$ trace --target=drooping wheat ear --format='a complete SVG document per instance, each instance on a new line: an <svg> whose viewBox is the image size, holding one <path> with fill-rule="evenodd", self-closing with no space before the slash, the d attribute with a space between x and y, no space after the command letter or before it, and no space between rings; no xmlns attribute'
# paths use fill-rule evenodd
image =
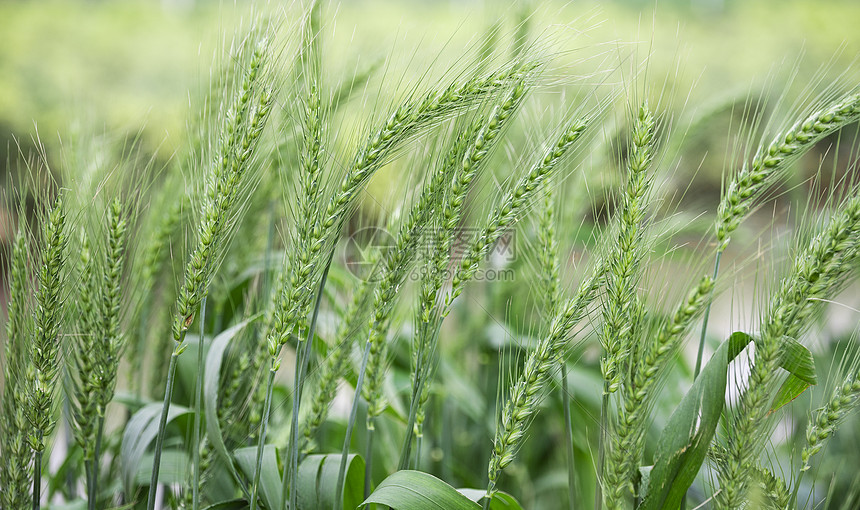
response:
<svg viewBox="0 0 860 510"><path fill-rule="evenodd" d="M654 339L646 338L641 339L646 344L639 359L631 361L632 374L630 383L623 386L622 395L616 427L613 434L613 442L607 445L612 460L607 464L614 469L607 473L605 484L608 499L615 501L622 501L628 489L630 494L634 492L632 481L643 454L644 438L648 415L648 402L656 397L655 385L659 382L661 372L677 350L696 317L701 313L714 285L713 277L705 275L678 307L670 319L662 326Z"/></svg>
<svg viewBox="0 0 860 510"><path fill-rule="evenodd" d="M393 112L383 126L375 131L358 151L353 161L322 212L321 218L314 229L310 238L303 241L301 250L311 250L298 256L298 260L312 261L304 266L288 261L289 277L281 276L279 287L275 294L275 303L270 317L267 337L270 348L278 353L307 315L316 287L316 280L320 272L322 249L327 246L339 231L345 216L358 193L374 173L386 160L393 150L423 129L476 104L495 91L502 90L531 74L537 65L521 65L469 81L461 85L453 84L441 92L432 92L420 100L408 100Z"/></svg>
<svg viewBox="0 0 860 510"><path fill-rule="evenodd" d="M823 138L837 130L860 119L860 94L853 94L828 105L810 115L784 132L777 135L771 143L765 147L761 147L750 165L743 168L729 184L719 206L715 229L716 236L719 243L718 251L722 252L729 242L731 235L747 215L757 199L768 186L790 162L803 154Z"/></svg>
<svg viewBox="0 0 860 510"><path fill-rule="evenodd" d="M465 284L473 278L481 261L488 253L509 227L524 213L532 197L562 158L582 135L588 124L588 119L577 119L568 125L558 139L531 168L527 174L520 179L514 189L508 193L490 215L486 224L474 239L461 260L453 276L451 289L445 299L444 316L448 313L453 302L461 293Z"/></svg>
<svg viewBox="0 0 860 510"><path fill-rule="evenodd" d="M177 311L173 325L173 335L179 349L203 299L206 295L219 258L229 234L229 228L236 223L234 216L239 206L238 201L249 184L247 175L256 144L266 124L273 102L272 91L268 85L259 81L266 63L266 46L262 43L255 48L235 104L227 113L225 128L202 208L202 215L197 234L197 244L190 256L186 267L185 276L177 301Z"/></svg>
<svg viewBox="0 0 860 510"><path fill-rule="evenodd" d="M314 393L311 399L311 407L310 414L306 415L302 426L303 436L303 442L302 451L307 454L312 452L315 447L314 441L319 429L325 421L336 394L338 383L347 369L347 363L356 339L362 337L367 323L365 314L369 299L373 296L376 285L376 279L372 277L361 281L343 315L343 320L337 330L335 345L322 364Z"/></svg>
<svg viewBox="0 0 860 510"><path fill-rule="evenodd" d="M776 179L786 170L790 163L801 156L823 138L847 125L860 119L860 94L852 94L830 104L815 112L776 137L769 145L760 147L750 166L744 166L729 184L718 207L717 219L714 226L718 244L715 258L714 279L718 276L721 257L729 242L732 234L747 216L757 200ZM700 338L694 376L698 375L701 366L709 314L709 306L705 313Z"/></svg>
<svg viewBox="0 0 860 510"><path fill-rule="evenodd" d="M33 367L30 362L29 343L30 330L27 319L29 305L28 301L30 276L28 237L24 215L22 213L13 245L9 275L9 299L7 314L4 374L4 387L0 420L0 453L4 459L0 468L0 500L2 508L29 508L31 503L32 465L32 453L27 439L29 428L25 410L28 404L28 382L34 378Z"/></svg>
<svg viewBox="0 0 860 510"><path fill-rule="evenodd" d="M368 427L372 429L374 419L382 413L387 405L382 396L382 387L387 361L386 336L396 296L411 264L420 235L420 231L433 208L432 199L438 195L436 188L439 182L432 178L426 188L426 200L419 200L417 206L411 211L408 219L401 228L395 247L386 258L381 281L377 287L368 339L370 345L363 396L368 403ZM494 107L487 121L467 147L460 163L460 168L454 177L444 214L446 230L455 230L460 217L466 196L479 170L485 162L491 148L495 146L504 127L522 102L527 89L525 81L519 81L502 101ZM439 173L446 174L444 167Z"/></svg>
<svg viewBox="0 0 860 510"><path fill-rule="evenodd" d="M227 247L233 229L241 217L241 201L254 185L253 159L258 142L265 127L273 104L273 87L266 66L268 58L268 47L266 41L260 41L254 48L239 90L235 90L231 105L225 114L224 125L209 175L196 237L196 245L188 258L184 279L178 294L172 330L174 346L167 372L167 381L157 436L147 506L148 510L154 510L161 453L171 399L176 361L186 347L185 336L207 294L212 279Z"/></svg>
<svg viewBox="0 0 860 510"><path fill-rule="evenodd" d="M749 485L751 471L763 441L762 429L768 415L768 401L777 370L780 343L785 336L796 338L809 323L810 316L821 308L821 300L835 293L850 270L850 262L855 259L860 249L860 196L854 196L842 204L840 210L796 258L791 274L783 280L762 323L760 337L755 340L755 362L752 367L748 386L732 424L735 431L728 447L728 458L724 469L718 473L721 489L715 498L718 508L737 508L745 499Z"/></svg>
<svg viewBox="0 0 860 510"><path fill-rule="evenodd" d="M860 402L860 371L856 371L849 375L842 384L836 387L825 406L815 412L807 427L806 436L807 444L801 452L802 465L801 471L809 471L811 458L823 448L827 440L836 430L842 421Z"/></svg>
<svg viewBox="0 0 860 510"><path fill-rule="evenodd" d="M631 133L630 152L627 162L628 174L619 215L617 241L610 249L610 255L607 261L606 282L606 300L603 310L604 322L601 335L605 352L600 361L607 393L613 393L620 387L622 378L621 369L628 352L635 305L636 273L641 257L640 242L642 235L642 224L646 208L646 199L650 186L648 171L654 154L654 119L646 104L639 108Z"/></svg>
<svg viewBox="0 0 860 510"><path fill-rule="evenodd" d="M553 320L548 334L542 338L534 350L529 354L522 372L513 386L507 399L498 424L488 470L489 481L487 491L487 500L494 493L499 473L513 461L526 433L532 418L537 411L543 394L543 389L554 370L558 368L560 360L565 358L568 339L573 328L583 319L599 285L598 272L593 272L580 285L574 297L562 305L558 314Z"/></svg>
<svg viewBox="0 0 860 510"><path fill-rule="evenodd" d="M460 132L446 155L435 176L441 195L440 202L429 219L432 226L427 236L429 251L422 253L425 257L421 278L416 325L412 346L412 399L410 406L418 409L410 409L409 419L414 423L407 423L407 436L404 443L404 453L402 463L406 464L411 453L411 436L421 437L424 418L424 405L430 394L429 380L432 369L431 359L434 354L438 331L438 299L440 290L444 284L451 255L451 246L457 236L465 198L470 186L453 186L444 190L444 183L453 183L455 175L462 170L462 160L484 126L484 120L479 118L473 121L470 126ZM477 172L477 165L469 169ZM459 203L460 207L454 207L453 203Z"/></svg>
<svg viewBox="0 0 860 510"><path fill-rule="evenodd" d="M42 235L42 253L38 270L34 317L35 333L32 344L31 361L33 368L33 377L28 383L28 407L26 414L30 426L29 443L34 453L33 505L38 508L41 495L41 464L45 438L51 434L56 423L54 415L54 400L57 380L60 371L61 333L60 327L63 314L63 301L61 296L66 258L65 250L67 239L64 229L66 218L62 193L56 199L45 220Z"/></svg>

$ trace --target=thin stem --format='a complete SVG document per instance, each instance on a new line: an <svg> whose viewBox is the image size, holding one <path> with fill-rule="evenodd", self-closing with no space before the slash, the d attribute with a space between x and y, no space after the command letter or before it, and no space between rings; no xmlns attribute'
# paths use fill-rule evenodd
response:
<svg viewBox="0 0 860 510"><path fill-rule="evenodd" d="M370 491L372 476L373 442L374 432L373 421L376 419L371 417L370 422L371 426L367 428L367 442L366 446L364 486L364 498L366 499L370 496Z"/></svg>
<svg viewBox="0 0 860 510"><path fill-rule="evenodd" d="M601 480L605 463L605 456L607 436L609 399L609 380L604 380L604 385L601 408L598 454L597 475L595 502L595 508L598 510L602 508L602 493Z"/></svg>
<svg viewBox="0 0 860 510"><path fill-rule="evenodd" d="M415 373L415 379L412 390L412 396L406 429L406 435L403 446L399 466L399 470L407 469L409 463L416 419L421 404L420 400L424 390L424 385L428 383L430 364L432 362L424 349L429 349L430 345L421 345L417 354L417 359ZM441 326L441 320L436 320L435 327L432 337L427 337L426 331L429 327L429 323L422 323L421 328L423 332L417 333L422 337L428 338L430 344L435 344L438 337ZM420 456L420 451L415 454ZM429 363L422 363L426 360Z"/></svg>
<svg viewBox="0 0 860 510"><path fill-rule="evenodd" d="M95 510L95 503L94 499L92 495L93 491L92 470L92 460L84 460L85 474L87 486L87 494L88 504L87 506L88 510Z"/></svg>
<svg viewBox="0 0 860 510"><path fill-rule="evenodd" d="M490 510L490 506L493 498L492 495L496 485L492 482L488 482L487 492L483 499L483 510Z"/></svg>
<svg viewBox="0 0 860 510"><path fill-rule="evenodd" d="M200 320L200 331L197 349L198 353L197 360L197 369L195 399L193 440L191 445L192 449L192 475L193 479L192 490L192 510L198 510L200 498L199 490L200 480L200 441L202 421L201 418L203 391L203 383L205 367L204 358L205 321L206 301L206 297L204 297L201 303Z"/></svg>
<svg viewBox="0 0 860 510"><path fill-rule="evenodd" d="M789 503L788 508L798 508L797 504L797 500L802 479L806 471L801 470L798 475L794 482L794 486Z"/></svg>
<svg viewBox="0 0 860 510"><path fill-rule="evenodd" d="M282 498L281 508L284 510L288 491L290 502L289 509L297 509L297 474L299 451L298 444L299 414L302 391L311 351L315 330L324 289L334 253L333 246L326 265L322 274L316 297L315 307L304 344L297 351L298 357L297 361L290 441L288 446L290 453L289 478L285 475L282 482Z"/></svg>
<svg viewBox="0 0 860 510"><path fill-rule="evenodd" d="M66 451L71 451L72 445L74 441L71 422L71 412L70 405L68 400L64 400L63 404L64 426L66 447ZM77 499L77 486L76 475L72 470L68 470L66 474L66 486L70 499Z"/></svg>
<svg viewBox="0 0 860 510"><path fill-rule="evenodd" d="M42 451L35 451L34 467L33 488L33 493L32 506L33 510L40 510L41 488L41 473ZM39 434L41 443L41 431Z"/></svg>
<svg viewBox="0 0 860 510"><path fill-rule="evenodd" d="M184 332L181 339L176 345L169 362L167 378L162 410L156 440L151 478L148 494L147 506L147 510L154 510L155 506L156 494L161 457L169 410L173 392L175 371L178 357L181 352L180 347L184 338Z"/></svg>
<svg viewBox="0 0 860 510"><path fill-rule="evenodd" d="M694 381L700 373L704 346L708 324L709 315L714 291L712 289L707 301L706 308L704 312L702 328L698 347L697 358L694 373ZM713 279L715 282L718 275L722 250L716 252Z"/></svg>
<svg viewBox="0 0 860 510"><path fill-rule="evenodd" d="M568 386L566 362L562 361L561 366L562 385L561 394L563 405L565 425L565 431L564 435L567 452L568 484L569 506L570 510L574 510L575 506L576 488L577 481L576 476L574 450L572 438L572 424L569 397L567 393Z"/></svg>
<svg viewBox="0 0 860 510"><path fill-rule="evenodd" d="M273 382L277 370L274 366L270 369L267 384L267 390L262 419L260 426L259 442L258 445L250 505L250 510L256 510L257 506L259 484L262 467L262 460L266 436L268 419L269 418L272 396Z"/></svg>
<svg viewBox="0 0 860 510"><path fill-rule="evenodd" d="M336 489L335 506L335 510L342 510L343 488L345 477L347 461L352 434L355 423L361 396L361 391L370 350L370 342L366 342L361 367L357 378L353 403L346 431L341 461Z"/></svg>
<svg viewBox="0 0 860 510"><path fill-rule="evenodd" d="M416 382L413 386L412 395L406 429L406 437L405 437L398 469L403 470L408 468L411 452L412 441L414 433L414 424L416 419L422 387L420 382L421 372L421 364L422 353L419 353L416 365Z"/></svg>
<svg viewBox="0 0 860 510"><path fill-rule="evenodd" d="M414 465L412 469L419 470L420 464L421 452L423 440L423 434L417 436L415 440L416 445L415 450Z"/></svg>
<svg viewBox="0 0 860 510"><path fill-rule="evenodd" d="M88 506L89 510L95 510L97 505L100 464L100 460L101 444L103 436L105 417L101 415L98 419L97 435L95 440L94 457L91 467L91 485Z"/></svg>

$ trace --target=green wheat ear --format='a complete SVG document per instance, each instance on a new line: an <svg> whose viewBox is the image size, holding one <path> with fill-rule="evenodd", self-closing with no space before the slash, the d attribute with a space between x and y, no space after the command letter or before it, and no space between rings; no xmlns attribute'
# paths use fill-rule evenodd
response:
<svg viewBox="0 0 860 510"><path fill-rule="evenodd" d="M623 194L616 242L607 261L606 284L606 302L604 308L604 323L601 337L606 352L601 361L601 371L605 380L607 393L613 393L620 388L622 379L622 368L630 349L630 338L633 332L631 328L636 306L636 276L641 257L640 242L643 236L642 225L646 209L646 196L649 192L651 181L647 172L653 158L655 120L646 105L642 105L635 118L631 134L630 153L627 163L628 176Z"/></svg>
<svg viewBox="0 0 860 510"><path fill-rule="evenodd" d="M828 438L832 435L843 420L857 405L860 400L860 371L855 369L841 384L837 386L824 406L813 414L806 432L806 444L801 453L802 464L801 471L806 471L810 469L810 461L824 446Z"/></svg>
<svg viewBox="0 0 860 510"><path fill-rule="evenodd" d="M63 318L63 301L62 294L67 240L65 232L66 214L61 193L46 216L42 229L42 252L36 277L37 285L35 296L34 332L31 355L32 374L27 383L27 407L26 416L29 423L28 443L34 454L33 498L34 507L38 508L41 497L41 467L46 438L52 433L56 424L55 411L55 401L56 385L61 366L60 357L62 339L60 326Z"/></svg>
<svg viewBox="0 0 860 510"><path fill-rule="evenodd" d="M25 411L28 405L28 382L34 377L27 340L32 334L28 317L31 273L30 268L28 234L26 227L26 215L21 212L12 251L11 263L9 269L9 301L7 309L6 340L3 373L4 388L2 398L2 414L0 418L0 450L3 460L0 470L0 508L28 508L31 503L30 487L32 483L32 453L27 439L29 424Z"/></svg>
<svg viewBox="0 0 860 510"><path fill-rule="evenodd" d="M838 214L811 240L807 247L796 256L791 274L784 279L772 299L767 313L762 322L760 337L755 342L755 361L752 366L748 388L743 394L737 415L732 423L735 431L728 446L728 457L724 468L718 473L721 489L715 500L718 508L735 508L745 500L750 486L751 469L763 443L761 431L768 416L768 403L776 375L780 344L785 336L795 338L809 325L814 313L821 308L821 301L834 294L852 268L851 264L860 252L860 196L856 195L843 203Z"/></svg>
<svg viewBox="0 0 860 510"><path fill-rule="evenodd" d="M580 285L575 295L564 303L553 320L548 334L542 338L535 349L529 354L522 372L511 389L502 411L493 443L493 449L488 468L487 501L494 493L500 472L512 462L525 437L530 421L536 412L543 396L543 390L550 376L559 366L558 360L565 358L567 341L572 330L585 316L587 308L594 298L600 280L598 271L594 271Z"/></svg>
<svg viewBox="0 0 860 510"><path fill-rule="evenodd" d="M40 266L37 273L37 289L35 295L36 310L34 315L35 333L31 355L31 360L34 370L33 379L30 383L28 419L32 428L29 440L31 448L36 452L41 452L45 449L44 439L51 434L56 422L54 415L54 394L60 366L59 359L61 342L60 327L63 311L63 303L61 295L67 238L64 232L66 217L62 196L58 196L47 217L42 234L43 245Z"/></svg>
<svg viewBox="0 0 860 510"><path fill-rule="evenodd" d="M770 144L759 149L750 166L745 166L730 183L719 206L717 218L714 228L719 245L718 251L723 251L729 242L732 234L748 214L755 202L768 186L786 167L790 163L828 135L860 119L860 94L853 94L820 109L782 133L778 134Z"/></svg>

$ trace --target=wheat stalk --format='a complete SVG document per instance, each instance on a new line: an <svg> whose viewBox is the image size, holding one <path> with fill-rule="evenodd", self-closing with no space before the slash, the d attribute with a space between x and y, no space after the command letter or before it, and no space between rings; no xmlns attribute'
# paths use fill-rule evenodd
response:
<svg viewBox="0 0 860 510"><path fill-rule="evenodd" d="M497 428L488 469L488 483L484 506L485 510L489 507L501 471L512 462L524 438L529 424L543 396L543 389L550 376L564 358L567 341L572 330L584 317L588 306L594 297L600 281L599 272L593 272L580 285L575 295L562 306L558 315L554 318L548 334L542 337L535 349L529 354L521 374L512 387L503 409Z"/></svg>
<svg viewBox="0 0 860 510"><path fill-rule="evenodd" d="M169 364L163 407L157 434L147 509L153 510L166 422L169 409L176 361L187 346L184 341L188 329L192 324L202 302L205 297L232 228L236 224L240 198L250 185L248 172L257 143L266 124L273 102L272 90L265 80L259 80L265 71L267 48L264 42L255 47L242 82L241 89L237 91L234 103L226 114L224 129L202 206L201 219L197 229L196 245L189 257L185 270L185 276L177 297L173 326L174 347Z"/></svg>
<svg viewBox="0 0 860 510"><path fill-rule="evenodd" d="M26 229L25 216L22 211L13 245L9 270L9 301L7 309L6 340L4 362L4 386L2 398L2 415L0 419L0 452L4 461L0 467L0 500L2 508L26 508L31 505L32 453L27 439L28 423L26 414L28 383L34 377L29 351L25 341L31 334L27 320L30 273L28 233Z"/></svg>
<svg viewBox="0 0 860 510"><path fill-rule="evenodd" d="M66 254L67 238L65 232L66 214L63 203L63 197L59 194L47 215L42 234L43 247L40 265L37 275L34 321L35 329L30 360L33 368L32 378L28 381L27 396L28 407L26 414L30 427L28 442L34 454L33 503L34 510L40 508L41 490L41 466L46 437L50 435L56 423L54 412L56 384L60 369L59 357L61 350L61 319L63 315L63 300L61 295Z"/></svg>

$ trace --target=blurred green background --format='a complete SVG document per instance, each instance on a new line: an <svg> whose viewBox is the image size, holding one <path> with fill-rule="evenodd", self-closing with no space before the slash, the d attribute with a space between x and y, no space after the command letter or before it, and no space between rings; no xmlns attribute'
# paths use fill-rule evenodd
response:
<svg viewBox="0 0 860 510"><path fill-rule="evenodd" d="M745 94L769 82L776 92L793 73L792 91L818 90L836 76L851 84L860 81L856 59L860 48L860 1L845 1L635 0L560 2L431 1L383 1L357 0L340 2L336 5L330 66L352 66L402 52L414 62L424 62L423 56L462 59L479 50L479 40L491 25L500 27L500 41L511 37L524 13L532 13L527 22L533 37L552 32L563 45L555 50L565 52L556 62L562 71L572 71L564 65L601 53L606 61L624 62L632 47L641 61L647 56L649 81L672 92L672 108L678 110L686 104L702 105L735 94ZM27 150L37 133L51 152L74 130L87 128L112 134L140 133L145 146L165 159L181 144L190 97L207 79L222 32L231 33L240 15L250 7L244 3L184 0L98 0L0 1L0 146L2 161L16 154L14 138Z"/></svg>

